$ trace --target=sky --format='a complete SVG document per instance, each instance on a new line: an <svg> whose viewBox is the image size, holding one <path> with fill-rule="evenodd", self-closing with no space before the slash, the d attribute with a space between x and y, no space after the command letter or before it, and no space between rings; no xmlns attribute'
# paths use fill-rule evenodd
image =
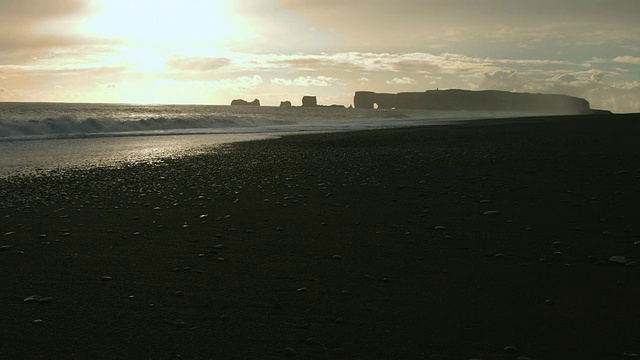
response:
<svg viewBox="0 0 640 360"><path fill-rule="evenodd" d="M322 0L0 0L0 101L30 101L205 104L228 105L233 99L260 100L263 105L277 105L286 99L299 106L303 95L316 95L320 104L352 104L354 91L365 90L391 93L453 88L474 90L495 89L509 91L564 94L586 98L592 107L620 112L640 112L640 13L640 0Z"/></svg>

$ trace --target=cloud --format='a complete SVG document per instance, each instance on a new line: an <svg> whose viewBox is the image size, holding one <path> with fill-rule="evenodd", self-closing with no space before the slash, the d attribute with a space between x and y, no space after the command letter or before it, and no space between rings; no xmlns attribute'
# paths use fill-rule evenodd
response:
<svg viewBox="0 0 640 360"><path fill-rule="evenodd" d="M113 82L109 82L109 83L100 84L99 87L105 89L115 89L119 88L119 86L118 84Z"/></svg>
<svg viewBox="0 0 640 360"><path fill-rule="evenodd" d="M53 46L68 45L69 39L53 36L38 32L38 25L52 19L69 15L78 11L82 8L79 0L52 0L33 2L34 1L12 0L0 0L0 42L2 46L0 49L0 60L12 53L23 50L31 50L44 49Z"/></svg>
<svg viewBox="0 0 640 360"><path fill-rule="evenodd" d="M405 77L401 78L395 78L386 82L387 84L404 85L411 85L416 84L416 80L413 79L409 77Z"/></svg>
<svg viewBox="0 0 640 360"><path fill-rule="evenodd" d="M337 52L339 53L309 54L292 54L288 55L278 54L243 54L234 58L234 68L250 68L256 70L267 70L271 71L285 68L298 71L327 71L331 70L344 72L351 71L386 72L424 73L429 74L443 72L452 74L459 73L495 71L499 61L485 58L476 58L458 54L445 53L438 55L422 52L404 53Z"/></svg>
<svg viewBox="0 0 640 360"><path fill-rule="evenodd" d="M437 72L441 70L441 64L438 64L439 60L436 56L434 59L412 60L401 60L393 63L392 68L396 71L401 72L424 73L432 73Z"/></svg>
<svg viewBox="0 0 640 360"><path fill-rule="evenodd" d="M324 76L312 77L308 76L306 77L299 77L293 80L280 78L276 78L272 79L271 83L275 85L286 86L318 87L327 87L335 85L341 86L344 85L338 78Z"/></svg>
<svg viewBox="0 0 640 360"><path fill-rule="evenodd" d="M564 74L560 75L557 75L550 79L553 81L555 81L563 83L570 83L578 81L578 80L574 75L570 74Z"/></svg>
<svg viewBox="0 0 640 360"><path fill-rule="evenodd" d="M613 62L620 63L632 64L636 65L640 65L640 57L628 56L620 56L613 59Z"/></svg>
<svg viewBox="0 0 640 360"><path fill-rule="evenodd" d="M492 73L484 73L480 86L483 89L503 90L510 91L514 91L523 89L524 83L518 76L515 71L496 71Z"/></svg>
<svg viewBox="0 0 640 360"><path fill-rule="evenodd" d="M253 77L245 76L239 77L235 79L226 79L222 80L214 81L210 83L212 87L229 89L236 90L252 90L256 88L263 83L262 77L258 75L251 76Z"/></svg>
<svg viewBox="0 0 640 360"><path fill-rule="evenodd" d="M636 0L616 0L608 3L598 0L563 1L551 0L525 1L489 0L432 0L428 1L400 0L393 1L383 0L354 1L330 0L318 2L303 0L281 0L282 10L298 15L305 19L316 29L330 33L339 34L345 47L360 50L366 47L373 50L382 49L397 51L403 49L433 49L430 44L446 47L450 49L460 44L478 49L495 49L498 44L512 49L525 44L538 48L541 43L566 44L574 46L583 46L595 43L606 45L615 42L637 43L637 15L640 11L640 3Z"/></svg>
<svg viewBox="0 0 640 360"><path fill-rule="evenodd" d="M231 59L225 58L181 58L179 59L173 59L168 61L167 65L171 68L182 71L192 71L205 72L219 69L229 65L232 62Z"/></svg>

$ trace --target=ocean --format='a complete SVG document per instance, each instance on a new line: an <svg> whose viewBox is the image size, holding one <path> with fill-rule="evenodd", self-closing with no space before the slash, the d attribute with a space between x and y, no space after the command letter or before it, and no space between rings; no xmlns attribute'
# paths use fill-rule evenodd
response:
<svg viewBox="0 0 640 360"><path fill-rule="evenodd" d="M424 125L463 120L521 116L526 114L457 111L353 109L324 107L314 108L286 108L263 106L162 105L47 103L0 103L0 177L49 171L55 169L74 167L115 166L130 163L162 161L163 158L193 154L218 145L241 141L272 138L282 133L320 131L339 131L415 125Z"/></svg>

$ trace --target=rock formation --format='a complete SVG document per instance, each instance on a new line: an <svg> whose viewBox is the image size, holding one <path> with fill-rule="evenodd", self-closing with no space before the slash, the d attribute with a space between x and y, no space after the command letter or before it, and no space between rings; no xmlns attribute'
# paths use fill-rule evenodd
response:
<svg viewBox="0 0 640 360"><path fill-rule="evenodd" d="M231 102L232 107L233 106L260 106L260 102L258 99L254 99L252 102L248 102L242 99L236 99Z"/></svg>
<svg viewBox="0 0 640 360"><path fill-rule="evenodd" d="M317 107L318 105L316 96L304 96L302 99L302 107Z"/></svg>
<svg viewBox="0 0 640 360"><path fill-rule="evenodd" d="M280 105L278 106L283 107L291 107L292 105L293 104L289 101L281 101Z"/></svg>
<svg viewBox="0 0 640 360"><path fill-rule="evenodd" d="M355 93L354 104L356 108L373 109L375 103L379 109L421 109L446 110L495 111L525 112L540 113L567 114L583 114L592 113L589 103L584 99L563 95L519 93L491 90L483 91L455 90L431 90L424 92L412 92L393 94L359 91Z"/></svg>

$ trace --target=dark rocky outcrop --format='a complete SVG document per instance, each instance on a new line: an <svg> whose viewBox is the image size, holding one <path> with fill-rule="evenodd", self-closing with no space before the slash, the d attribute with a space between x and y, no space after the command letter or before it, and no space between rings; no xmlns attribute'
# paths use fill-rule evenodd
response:
<svg viewBox="0 0 640 360"><path fill-rule="evenodd" d="M432 90L424 92L412 92L393 94L357 91L354 98L354 107L372 109L375 103L379 109L417 109L450 110L493 111L502 111L565 114L585 114L592 113L589 103L583 99L565 95L518 93L492 90L480 91L458 90Z"/></svg>
<svg viewBox="0 0 640 360"><path fill-rule="evenodd" d="M316 96L303 96L302 101L302 107L317 107L318 105Z"/></svg>
<svg viewBox="0 0 640 360"><path fill-rule="evenodd" d="M279 106L282 107L287 107L287 108L292 106L292 103L289 101L282 101Z"/></svg>
<svg viewBox="0 0 640 360"><path fill-rule="evenodd" d="M260 106L260 102L258 99L254 99L252 102L248 102L242 99L236 99L231 102L232 107L233 106Z"/></svg>

